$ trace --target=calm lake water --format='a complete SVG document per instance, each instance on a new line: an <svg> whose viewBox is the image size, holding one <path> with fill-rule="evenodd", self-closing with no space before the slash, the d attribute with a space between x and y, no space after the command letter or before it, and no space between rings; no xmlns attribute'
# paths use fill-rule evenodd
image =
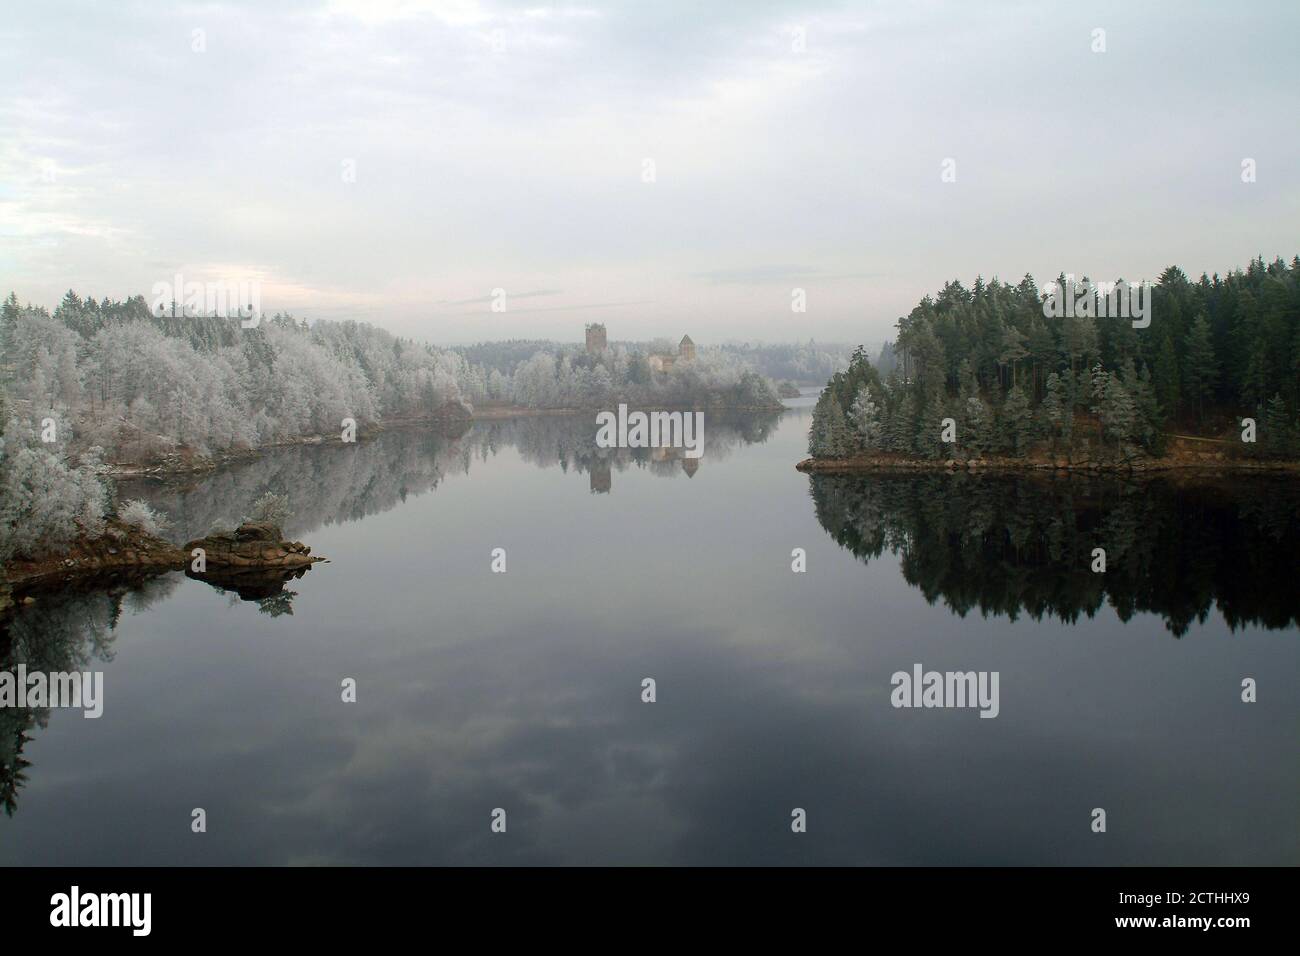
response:
<svg viewBox="0 0 1300 956"><path fill-rule="evenodd" d="M406 429L354 446L289 449L183 486L123 486L170 511L180 540L235 518L265 489L287 492L296 514L287 531L331 559L292 582L236 595L174 573L143 588L43 600L20 616L0 649L9 665L103 670L105 705L98 721L64 709L37 716L0 711L9 816L0 815L0 864L1300 864L1297 590L1300 502L1288 483L1236 480L1223 486L951 477L809 478L792 467L805 453L811 398L778 415L705 419L706 452L696 468L679 458L595 450L593 420L541 418L477 425L461 436ZM894 709L890 675L923 668L999 672L1000 715L986 720L973 709ZM1107 573L1088 570L1095 546L1107 548ZM791 833L792 808L807 810L807 833ZM806 549L807 573L791 573L792 548ZM1241 702L1243 678L1258 681L1258 702ZM506 809L507 833L490 832L493 808ZM507 573L491 573L492 549L506 549ZM207 833L191 833L191 810L206 810ZM343 679L356 679L357 702L341 702ZM1096 807L1107 810L1106 833L1091 832ZM641 702L645 677L656 680L656 703ZM12 753L21 736L24 766L15 780Z"/></svg>

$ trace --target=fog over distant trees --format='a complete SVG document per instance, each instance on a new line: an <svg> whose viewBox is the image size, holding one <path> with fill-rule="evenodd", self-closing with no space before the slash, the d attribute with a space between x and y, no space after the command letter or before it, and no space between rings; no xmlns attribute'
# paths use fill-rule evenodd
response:
<svg viewBox="0 0 1300 956"><path fill-rule="evenodd" d="M821 385L829 376L846 368L853 350L850 345L839 343L818 343L810 339L807 343L726 343L713 347L700 347L701 354L714 350L769 378ZM556 355L581 353L581 347L545 340L509 340L456 347L455 351L474 364L509 375L522 363L540 352L549 352ZM667 339L654 342L610 342L611 348L625 355L644 354L658 350L672 351L673 347Z"/></svg>
<svg viewBox="0 0 1300 956"><path fill-rule="evenodd" d="M807 343L779 344L722 344L720 350L746 361L762 374L774 379L787 380L795 383L820 385L833 375L847 368L853 352L853 346L841 343L818 343L810 339Z"/></svg>

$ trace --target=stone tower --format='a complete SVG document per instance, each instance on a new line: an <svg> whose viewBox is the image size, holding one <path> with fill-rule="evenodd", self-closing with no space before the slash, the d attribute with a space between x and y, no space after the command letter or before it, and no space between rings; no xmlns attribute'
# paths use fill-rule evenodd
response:
<svg viewBox="0 0 1300 956"><path fill-rule="evenodd" d="M586 326L586 349L589 354L597 354L605 350L607 342L605 325L601 323L591 323Z"/></svg>
<svg viewBox="0 0 1300 956"><path fill-rule="evenodd" d="M696 347L688 334L683 336L679 345L679 357L684 361L693 361L696 357Z"/></svg>

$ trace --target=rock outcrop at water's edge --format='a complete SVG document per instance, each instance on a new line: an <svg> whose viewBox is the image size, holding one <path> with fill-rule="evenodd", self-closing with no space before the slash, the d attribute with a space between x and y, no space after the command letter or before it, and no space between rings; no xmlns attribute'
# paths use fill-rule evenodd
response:
<svg viewBox="0 0 1300 956"><path fill-rule="evenodd" d="M310 547L298 542L284 540L280 527L263 523L246 523L232 531L215 533L186 543L183 549L137 527L109 519L102 535L78 540L61 553L36 559L9 560L0 583L0 614L15 605L30 591L69 587L118 574L149 575L185 569L189 575L219 587L238 586L246 579L257 579L264 587L269 576L281 580L300 575L308 566L326 559L312 555ZM204 572L191 571L194 550L203 549Z"/></svg>
<svg viewBox="0 0 1300 956"><path fill-rule="evenodd" d="M197 549L203 549L207 566L214 568L249 569L276 569L293 570L324 559L311 556L311 549L300 542L283 541L281 529L273 524L249 522L232 531L216 533L185 543L183 554L187 556Z"/></svg>

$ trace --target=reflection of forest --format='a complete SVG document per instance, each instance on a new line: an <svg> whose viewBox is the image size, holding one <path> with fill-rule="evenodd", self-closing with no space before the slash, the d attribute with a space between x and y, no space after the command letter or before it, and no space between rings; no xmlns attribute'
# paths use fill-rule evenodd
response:
<svg viewBox="0 0 1300 956"><path fill-rule="evenodd" d="M138 613L171 592L181 578L176 573L160 577L123 581L110 588L82 594L52 594L0 622L0 671L14 672L20 663L26 665L28 672L70 672L101 669L103 663L112 660L115 627L124 610ZM24 783L29 763L22 754L34 727L45 728L51 712L46 708L0 707L0 805L9 816L15 812L18 791Z"/></svg>
<svg viewBox="0 0 1300 956"><path fill-rule="evenodd" d="M87 583L84 591L44 591L36 602L0 618L0 671L15 672L19 664L25 664L28 673L94 671L112 660L117 625L124 612L141 613L171 593L182 579L181 573L169 573L158 576L122 574ZM1 707L0 712L0 808L12 816L29 764L22 752L32 737L32 730L48 725L49 708ZM227 593L231 604L241 600L256 602L261 612L274 616L292 612L293 591L284 589L285 582L304 573L307 567L291 572L276 570L203 577L203 582Z"/></svg>
<svg viewBox="0 0 1300 956"><path fill-rule="evenodd" d="M1300 613L1300 597L1295 586L1296 555L1300 552L1300 486L1264 477L1227 483L1185 484L1160 478L1139 483L1086 478L994 477L938 474L922 476L813 476L811 480L817 518L836 541L866 562L887 550L900 555L904 577L932 603L939 599L962 617L973 608L1015 619L1023 610L1036 620L1046 614L1071 623L1082 613L1092 616L1106 600L1124 621L1140 610L1161 615L1170 631L1179 636L1216 606L1232 629L1251 624L1272 628L1295 627ZM1105 549L1106 573L1091 572L1093 548Z"/></svg>
<svg viewBox="0 0 1300 956"><path fill-rule="evenodd" d="M391 509L407 497L431 491L450 474L468 473L475 459L485 461L511 446L524 460L544 468L558 466L567 473L588 474L592 492L610 492L614 474L635 467L663 477L692 476L702 465L725 458L738 445L766 442L781 412L706 414L703 458L696 460L683 459L681 449L597 449L594 416L541 416L477 423L465 434L429 427L395 429L356 445L293 446L194 480L159 483L134 480L119 482L118 500L140 497L167 513L175 528L170 537L180 541L204 535L217 523L236 523L258 497L268 490L287 495L293 514L284 531L301 536L322 525L358 519Z"/></svg>

